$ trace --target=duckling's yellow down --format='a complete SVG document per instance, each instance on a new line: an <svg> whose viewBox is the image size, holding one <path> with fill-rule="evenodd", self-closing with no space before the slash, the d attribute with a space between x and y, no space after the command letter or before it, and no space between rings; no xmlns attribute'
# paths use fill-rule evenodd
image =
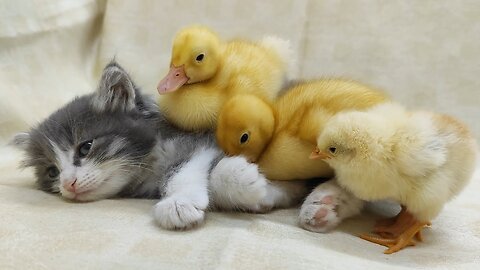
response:
<svg viewBox="0 0 480 270"><path fill-rule="evenodd" d="M286 79L287 65L290 55L288 42L273 38L268 38L261 42L255 43L240 40L227 42L220 40L218 36L208 28L200 26L191 26L180 31L176 36L173 43L171 66L171 71L164 80L160 82L158 90L162 95L159 101L160 108L169 120L179 127L191 131L214 129L216 125L218 113L225 102L232 97L239 94L251 94L265 100L274 100ZM178 75L186 77L183 81L178 81Z"/></svg>
<svg viewBox="0 0 480 270"><path fill-rule="evenodd" d="M239 96L228 101L221 111L216 132L219 144L227 154L236 155L243 155L253 162L257 163L269 179L276 180L286 180L307 179L317 177L330 177L333 173L330 167L322 161L308 159L309 155L316 144L316 138L323 128L326 121L338 112L350 110L362 110L388 100L386 95L365 85L353 81L337 79L324 79L297 84L290 89L273 104L268 103L253 96ZM242 142L241 138L246 134L249 138L247 142Z"/></svg>

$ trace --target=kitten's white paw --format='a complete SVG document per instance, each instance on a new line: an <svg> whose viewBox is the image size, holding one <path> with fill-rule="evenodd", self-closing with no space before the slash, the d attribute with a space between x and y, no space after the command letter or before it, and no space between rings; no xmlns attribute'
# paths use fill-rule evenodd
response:
<svg viewBox="0 0 480 270"><path fill-rule="evenodd" d="M163 228L168 229L188 229L193 227L203 222L205 215L205 208L200 207L194 204L194 202L184 197L175 196L166 198L157 203L154 207L154 214L156 222Z"/></svg>
<svg viewBox="0 0 480 270"><path fill-rule="evenodd" d="M325 195L324 197L320 196L315 196L316 198L309 202L306 202L302 205L299 216L300 224L305 229L316 232L326 232L337 226L342 220L338 217L337 209L337 205L332 195Z"/></svg>
<svg viewBox="0 0 480 270"><path fill-rule="evenodd" d="M268 199L267 188L268 182L264 176L260 173L256 164L249 163L244 157L233 157L223 158L214 169L211 174L211 184L214 202L216 206L225 209L239 209L256 212L265 212L269 210L273 207L273 201Z"/></svg>
<svg viewBox="0 0 480 270"><path fill-rule="evenodd" d="M321 184L311 192L303 204L300 211L299 218L300 226L308 230L316 232L326 232L336 227L343 219L359 214L363 208L364 202L353 196L352 194L341 188L338 185L334 180L330 180L329 182Z"/></svg>

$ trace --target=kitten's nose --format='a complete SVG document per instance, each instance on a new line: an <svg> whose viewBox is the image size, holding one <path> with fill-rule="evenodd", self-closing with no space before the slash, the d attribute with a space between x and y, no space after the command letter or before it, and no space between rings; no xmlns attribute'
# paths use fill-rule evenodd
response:
<svg viewBox="0 0 480 270"><path fill-rule="evenodd" d="M73 178L73 179L65 181L63 184L63 186L67 191L75 193L76 192L76 188L77 186L76 187L77 178Z"/></svg>

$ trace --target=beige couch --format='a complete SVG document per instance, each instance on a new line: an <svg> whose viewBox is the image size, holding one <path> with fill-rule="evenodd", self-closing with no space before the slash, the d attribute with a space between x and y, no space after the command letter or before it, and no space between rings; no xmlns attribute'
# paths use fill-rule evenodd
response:
<svg viewBox="0 0 480 270"><path fill-rule="evenodd" d="M425 233L426 242L389 256L382 254L384 248L361 240L354 235L370 229L373 221L371 213L349 220L329 234L315 234L297 227L298 209L279 210L270 214L210 213L204 225L195 230L182 232L163 231L152 222L151 207L156 202L147 200L108 200L91 203L68 203L57 197L35 190L31 171L16 169L20 154L6 145L13 134L35 124L73 97L93 90L103 65L114 56L145 90L155 94L155 84L167 70L172 36L182 26L194 23L209 24L225 37L242 37L257 39L268 33L290 39L298 55L299 76L305 78L317 76L339 76L356 79L383 88L399 101L411 107L432 109L454 115L470 124L476 135L480 135L480 52L480 2L443 0L403 1L270 0L180 1L77 0L73 1L0 1L0 159L0 269L297 269L400 269L409 268L480 269L480 176L479 172L464 193L448 205Z"/></svg>

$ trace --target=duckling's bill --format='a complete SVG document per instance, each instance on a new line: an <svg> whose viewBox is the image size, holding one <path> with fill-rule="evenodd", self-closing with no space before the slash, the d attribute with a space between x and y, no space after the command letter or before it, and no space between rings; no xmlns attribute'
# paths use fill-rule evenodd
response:
<svg viewBox="0 0 480 270"><path fill-rule="evenodd" d="M317 148L315 148L312 152L309 157L311 159L330 159L332 156L329 154L320 150Z"/></svg>
<svg viewBox="0 0 480 270"><path fill-rule="evenodd" d="M178 67L176 67L172 65L169 72L168 73L159 83L157 87L159 94L164 94L178 90L178 89L186 83L187 83L189 79L186 74L183 65Z"/></svg>

